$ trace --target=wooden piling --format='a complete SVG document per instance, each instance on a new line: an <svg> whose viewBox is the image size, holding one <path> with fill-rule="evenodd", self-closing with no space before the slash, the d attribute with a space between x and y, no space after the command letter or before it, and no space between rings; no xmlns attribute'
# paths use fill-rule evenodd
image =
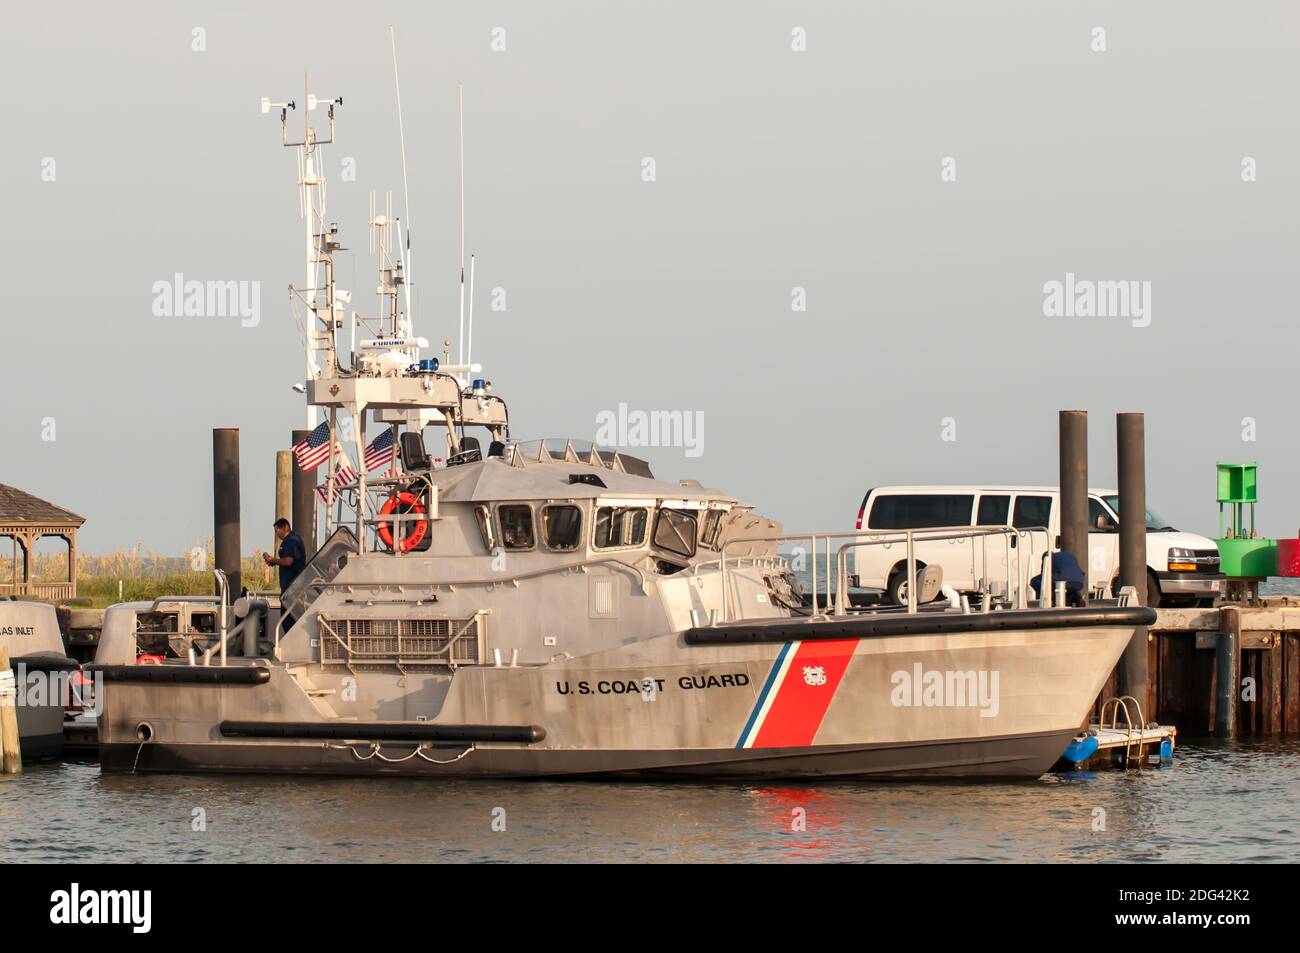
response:
<svg viewBox="0 0 1300 953"><path fill-rule="evenodd" d="M239 442L239 430L234 428L213 428L214 549L216 567L224 571L228 580L231 602L238 597L242 587L241 570Z"/></svg>
<svg viewBox="0 0 1300 953"><path fill-rule="evenodd" d="M1088 578L1090 565L1088 525L1087 412L1080 410L1059 411L1059 437L1058 441L1060 498L1059 502L1060 550L1073 554L1084 575L1083 596L1086 600L1089 590Z"/></svg>
<svg viewBox="0 0 1300 953"><path fill-rule="evenodd" d="M312 558L316 551L317 545L315 472L303 470L295 466L292 473L292 506L293 514L289 518L293 529L303 541L308 559ZM311 432L306 430L293 430L291 436L294 445L306 439Z"/></svg>
<svg viewBox="0 0 1300 953"><path fill-rule="evenodd" d="M281 450L276 453L274 520L283 519L293 520L293 490L294 462L292 450ZM279 540L273 535L269 552L273 555L279 555ZM271 568L267 567L264 573L264 582L269 582Z"/></svg>
<svg viewBox="0 0 1300 953"><path fill-rule="evenodd" d="M1283 671L1282 726L1282 734L1300 734L1300 632L1290 632L1281 632L1283 656L1281 667Z"/></svg>
<svg viewBox="0 0 1300 953"><path fill-rule="evenodd" d="M1237 607L1225 607L1221 612L1221 627L1216 646L1216 666L1215 735L1233 740L1237 737L1239 718L1240 647L1241 621L1241 609Z"/></svg>
<svg viewBox="0 0 1300 953"><path fill-rule="evenodd" d="M0 773L13 775L22 773L22 762L17 719L16 696L16 689L10 664L9 650L6 646L0 645Z"/></svg>
<svg viewBox="0 0 1300 953"><path fill-rule="evenodd" d="M1119 542L1119 581L1121 587L1128 586L1135 590L1140 604L1148 604L1147 581L1147 534L1145 518L1145 472L1144 417L1142 413L1119 413L1117 417L1117 443ZM1147 628L1138 628L1122 658L1120 680L1123 693L1137 698L1141 703L1144 714L1153 711L1155 694L1149 690L1151 678L1150 649Z"/></svg>

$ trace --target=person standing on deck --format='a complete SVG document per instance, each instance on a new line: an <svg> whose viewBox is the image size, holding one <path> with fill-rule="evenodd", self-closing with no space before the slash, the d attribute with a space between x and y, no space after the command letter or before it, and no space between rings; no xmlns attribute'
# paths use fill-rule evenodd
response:
<svg viewBox="0 0 1300 953"><path fill-rule="evenodd" d="M273 557L268 554L264 555L265 564L279 567L280 592L284 593L303 570L306 562L305 546L301 538L292 528L288 520L280 517L274 524L275 535L281 542L278 557Z"/></svg>
<svg viewBox="0 0 1300 953"><path fill-rule="evenodd" d="M273 565L279 567L280 590L282 595L301 573L305 567L306 560L305 545L300 537L292 528L288 520L280 517L274 524L275 535L281 542L278 557L273 557L268 554L264 554L264 561L268 566ZM295 615L288 611L288 607L282 606L283 617L283 630L288 631L296 621Z"/></svg>

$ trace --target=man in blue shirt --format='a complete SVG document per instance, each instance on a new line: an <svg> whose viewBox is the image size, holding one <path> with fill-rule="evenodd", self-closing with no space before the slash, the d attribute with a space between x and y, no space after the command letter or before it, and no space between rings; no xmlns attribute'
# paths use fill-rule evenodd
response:
<svg viewBox="0 0 1300 953"><path fill-rule="evenodd" d="M1052 578L1054 583L1064 582L1066 586L1067 605L1076 607L1084 605L1084 588L1085 576L1076 558L1068 551L1058 550L1053 552L1051 559ZM1042 578L1041 574L1031 578L1030 585L1036 594L1040 594Z"/></svg>
<svg viewBox="0 0 1300 953"><path fill-rule="evenodd" d="M280 592L284 593L304 569L306 561L305 545L299 535L293 531L288 520L280 517L274 524L275 536L281 541L278 557L273 557L268 554L263 557L266 564L279 567Z"/></svg>

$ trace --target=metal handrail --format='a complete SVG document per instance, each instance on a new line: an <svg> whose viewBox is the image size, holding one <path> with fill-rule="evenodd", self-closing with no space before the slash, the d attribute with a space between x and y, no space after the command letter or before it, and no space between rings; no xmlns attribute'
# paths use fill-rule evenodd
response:
<svg viewBox="0 0 1300 953"><path fill-rule="evenodd" d="M420 584L422 588L467 586L491 586L599 565L606 564L615 566L635 574L642 592L648 591L645 573L639 567L612 557L599 557L565 564L561 566L547 567L522 573L502 574L490 579L452 580L441 580ZM358 581L340 581L336 580L322 580L307 587L295 599L292 605L296 608L310 590L317 589L362 589L366 588L381 589L400 588L399 584ZM279 659L279 647L286 611L283 605L274 632L274 655Z"/></svg>
<svg viewBox="0 0 1300 953"><path fill-rule="evenodd" d="M1105 729L1105 716L1108 706L1114 703L1111 730L1118 730L1118 716L1122 707L1126 722L1125 767L1127 768L1132 759L1132 749L1136 746L1139 756L1141 752L1143 736L1146 725L1141 709L1141 704L1137 698L1131 695L1109 697L1103 703L1098 722L1099 729ZM1138 722L1137 737L1135 740L1133 723L1128 704L1131 700L1137 710Z"/></svg>
<svg viewBox="0 0 1300 953"><path fill-rule="evenodd" d="M855 541L840 545L837 558L837 616L847 612L844 600L847 587L846 550L855 546L890 545L901 542L906 544L909 586L914 588L916 575L915 543L995 536L1007 537L1009 548L1016 548L1017 605L1026 609L1026 584L1020 546L1012 547L1010 540L1019 538L1032 539L1034 533L1042 532L1050 542L1050 535L1045 527L963 526L958 527L938 527L910 530L865 530L763 535L727 540L722 547L719 561L722 575L723 605L722 621L730 621L732 616L732 600L727 578L727 549L734 545L761 542L777 543L794 540L808 540L813 557L812 576L812 619L821 618L822 610L819 602L817 560L817 544L819 539L824 540L827 552L827 575L830 569L830 540L847 538ZM918 599L909 597L907 610L910 615L918 612ZM1011 596L1011 562L1008 554L1007 569L1007 597ZM984 570L987 574L987 552L985 548Z"/></svg>
<svg viewBox="0 0 1300 953"><path fill-rule="evenodd" d="M986 544L988 536L1003 535L1009 540L1008 550L1014 548L1016 552L1016 596L1017 608L1027 608L1027 585L1022 559L1023 545L1010 545L1010 539L1031 539L1033 533L1040 531L1046 533L1046 528L991 527L987 528L971 527L969 532L956 532L935 536L923 535L920 541L929 542L949 539L980 538ZM883 545L893 541L878 540L865 543L849 542L842 544L837 550L837 579L835 615L842 616L847 614L847 550L864 545ZM907 531L909 551L909 581L913 587L916 574L914 548L917 533L926 533L930 531ZM1010 599L1012 590L1011 561L1007 560L1007 594ZM982 555L983 570L987 575L987 548L985 544ZM917 601L909 597L908 604L909 612L914 612Z"/></svg>
<svg viewBox="0 0 1300 953"><path fill-rule="evenodd" d="M220 657L223 668L227 663L227 628L228 624L227 611L229 600L229 586L226 573L221 569L215 569L214 574L219 590L218 617ZM205 655L204 665L210 662L211 649Z"/></svg>
<svg viewBox="0 0 1300 953"><path fill-rule="evenodd" d="M785 557L778 554L767 556L754 556L738 557L733 561L733 565L739 568L749 561L753 566L757 567L761 565L765 568L789 568L789 560ZM711 560L695 563L690 568L690 575L699 576L702 570L717 568L721 572L721 559Z"/></svg>
<svg viewBox="0 0 1300 953"><path fill-rule="evenodd" d="M249 617L245 618L232 628L218 635L218 642L204 650L202 658L202 665L210 666L213 653L220 649L221 659L220 663L223 667L227 665L227 646L230 641L243 633Z"/></svg>

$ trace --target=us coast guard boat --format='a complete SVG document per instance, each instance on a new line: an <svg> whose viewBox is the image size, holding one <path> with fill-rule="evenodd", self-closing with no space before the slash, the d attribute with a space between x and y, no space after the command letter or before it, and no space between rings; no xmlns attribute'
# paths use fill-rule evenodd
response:
<svg viewBox="0 0 1300 953"><path fill-rule="evenodd" d="M353 420L359 448L379 426L394 435L390 475L370 480L364 467L340 486L333 451L326 476L326 541L285 593L124 605L109 610L95 667L105 675L99 730L103 770L511 777L566 776L888 777L1035 776L1048 770L1072 741L1135 629L1154 621L1153 610L1117 604L1068 609L1029 599L1031 531L1002 527L790 535L743 500L692 481L661 481L636 457L573 440L513 441L506 404L481 378L469 352L453 365L448 341L441 361L428 356L399 300L405 290L405 262L393 259L392 212L371 213L384 311L372 324L374 339L343 348L332 257L339 237L324 219L319 147L333 140L335 102L329 105L329 139L305 127L301 142L290 142L284 104L285 143L298 149L303 208L310 225L309 288L297 291L307 351L306 401L329 416L332 451L344 416ZM914 564L916 541L1002 535L1004 558L975 598L943 598L938 570ZM909 562L912 597L903 607L859 606L846 585L846 553L863 545L892 547ZM794 569L812 572L812 594L804 595ZM800 567L781 554L795 544ZM448 463L431 460L426 438Z"/></svg>

